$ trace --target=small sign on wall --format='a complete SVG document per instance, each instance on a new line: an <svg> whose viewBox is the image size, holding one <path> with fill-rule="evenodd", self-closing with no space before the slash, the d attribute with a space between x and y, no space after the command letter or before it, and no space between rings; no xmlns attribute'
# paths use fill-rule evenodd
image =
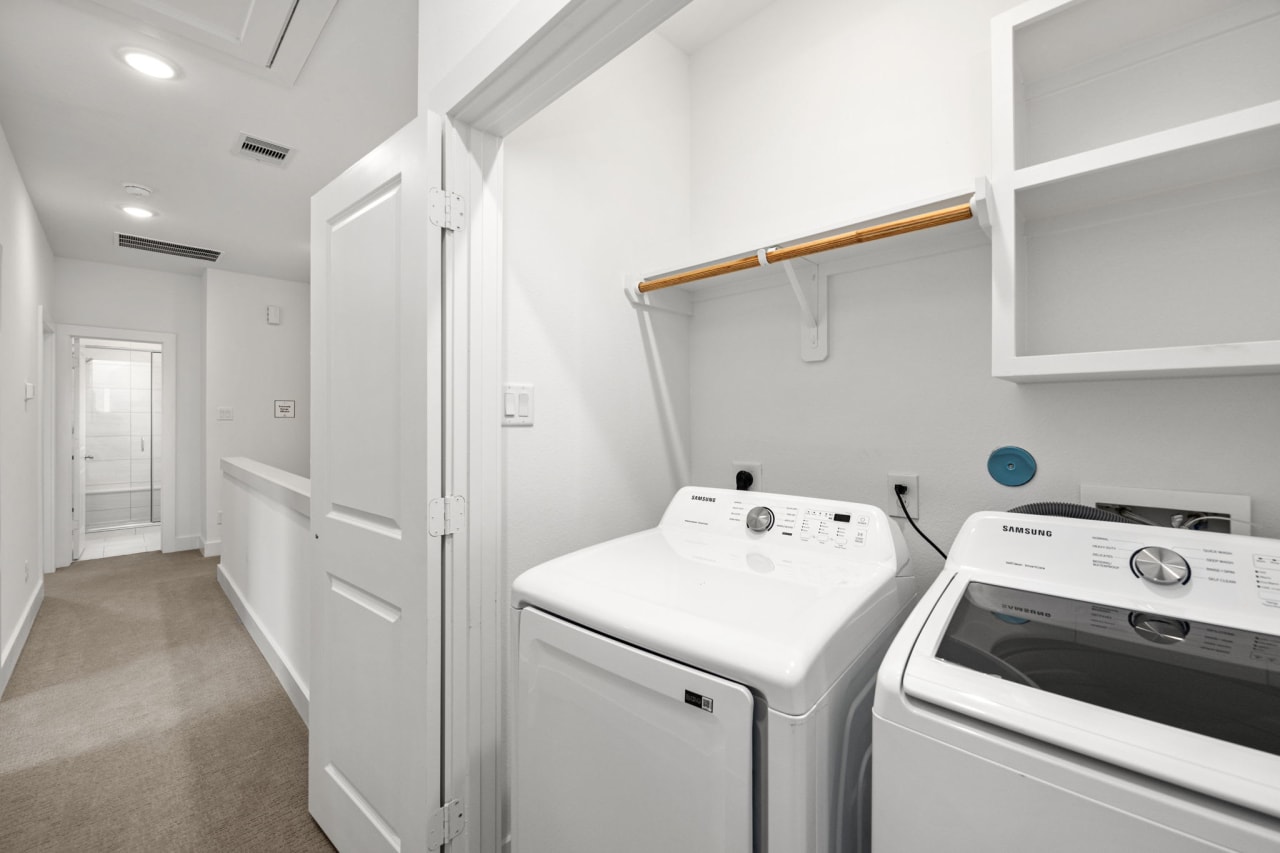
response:
<svg viewBox="0 0 1280 853"><path fill-rule="evenodd" d="M294 400L275 400L275 418L295 418L295 414L296 408Z"/></svg>

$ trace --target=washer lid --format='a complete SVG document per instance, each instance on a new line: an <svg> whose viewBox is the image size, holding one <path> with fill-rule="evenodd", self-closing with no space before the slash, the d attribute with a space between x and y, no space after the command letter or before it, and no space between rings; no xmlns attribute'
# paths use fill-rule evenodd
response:
<svg viewBox="0 0 1280 853"><path fill-rule="evenodd" d="M900 531L878 508L864 505L718 490L685 489L675 497L659 528L616 539L548 562L523 573L513 584L513 603L518 607L533 605L605 634L746 685L763 694L771 709L799 716L810 710L840 675L913 600L913 580L898 577L905 554ZM752 508L768 505L775 519L772 528L758 532L748 531L744 519Z"/></svg>
<svg viewBox="0 0 1280 853"><path fill-rule="evenodd" d="M1015 588L993 584L990 574L945 570L921 607L929 610L901 674L902 696L1118 766L1280 818L1280 728L1277 724L1280 637L1047 593L1032 579Z"/></svg>

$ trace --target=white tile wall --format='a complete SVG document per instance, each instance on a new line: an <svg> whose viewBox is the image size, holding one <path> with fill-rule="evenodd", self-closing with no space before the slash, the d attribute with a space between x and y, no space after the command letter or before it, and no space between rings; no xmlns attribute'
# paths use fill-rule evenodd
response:
<svg viewBox="0 0 1280 853"><path fill-rule="evenodd" d="M85 467L85 485L91 488L107 486L131 482L130 460L94 460L86 460Z"/></svg>
<svg viewBox="0 0 1280 853"><path fill-rule="evenodd" d="M126 436L130 435L131 416L128 412L112 413L89 412L86 417L86 439L98 436Z"/></svg>
<svg viewBox="0 0 1280 853"><path fill-rule="evenodd" d="M140 490L129 492L129 506L133 508L144 507L150 508L153 498L157 506L159 505L159 489L149 491L147 490Z"/></svg>
<svg viewBox="0 0 1280 853"><path fill-rule="evenodd" d="M131 517L131 507L96 510L86 510L86 530L90 531L117 525L130 523Z"/></svg>
<svg viewBox="0 0 1280 853"><path fill-rule="evenodd" d="M90 492L86 494L86 510L90 512L110 509L129 508L131 504L131 493L127 491L112 491L98 493Z"/></svg>
<svg viewBox="0 0 1280 853"><path fill-rule="evenodd" d="M92 456L98 461L109 460L126 459L131 457L130 447L131 441L127 435L109 436L90 434L86 436L85 449L86 456Z"/></svg>
<svg viewBox="0 0 1280 853"><path fill-rule="evenodd" d="M88 387L96 389L116 389L129 390L131 383L131 364L101 359L97 359L87 363L88 375Z"/></svg>
<svg viewBox="0 0 1280 853"><path fill-rule="evenodd" d="M129 388L138 389L150 389L151 383L151 367L148 359L146 363L142 363L136 362L129 365L131 379Z"/></svg>

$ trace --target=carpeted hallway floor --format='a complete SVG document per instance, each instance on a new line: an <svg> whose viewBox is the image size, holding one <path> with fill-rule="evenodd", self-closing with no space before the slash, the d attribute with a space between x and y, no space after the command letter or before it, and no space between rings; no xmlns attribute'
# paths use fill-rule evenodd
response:
<svg viewBox="0 0 1280 853"><path fill-rule="evenodd" d="M215 581L216 560L190 551L167 555L156 552L89 561L47 576L45 600L0 706L0 851L95 851L329 851L334 850L307 812L307 730Z"/></svg>

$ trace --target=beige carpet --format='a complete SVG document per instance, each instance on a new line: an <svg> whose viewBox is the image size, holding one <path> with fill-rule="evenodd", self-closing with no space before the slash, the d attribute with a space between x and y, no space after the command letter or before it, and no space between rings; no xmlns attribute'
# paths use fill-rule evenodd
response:
<svg viewBox="0 0 1280 853"><path fill-rule="evenodd" d="M216 558L206 559L191 551L166 556L157 552L89 561L47 576L45 600L0 706L0 851L327 851L334 850L307 812L307 730L220 589L215 576Z"/></svg>

